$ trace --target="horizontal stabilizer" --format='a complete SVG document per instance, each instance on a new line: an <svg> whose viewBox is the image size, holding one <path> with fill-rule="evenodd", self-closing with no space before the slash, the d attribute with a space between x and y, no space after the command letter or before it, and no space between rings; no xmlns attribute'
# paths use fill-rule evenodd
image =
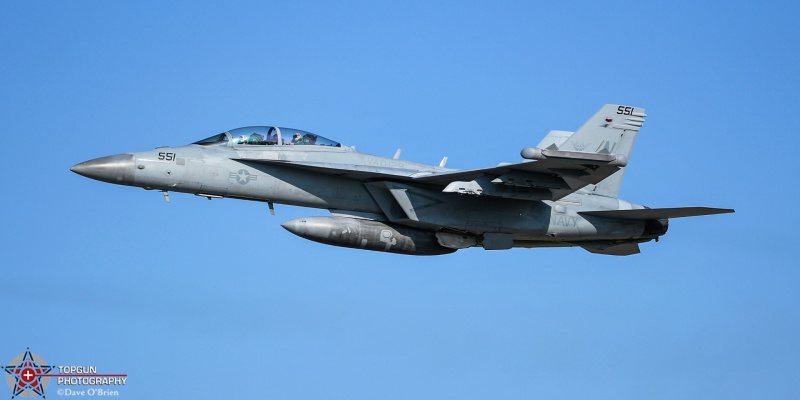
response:
<svg viewBox="0 0 800 400"><path fill-rule="evenodd" d="M659 208L655 209L649 208L644 209L624 210L588 211L579 212L579 214L584 215L596 216L609 218L635 220L662 219L677 218L718 214L729 213L733 213L734 209L727 209L703 207L681 207L679 208Z"/></svg>

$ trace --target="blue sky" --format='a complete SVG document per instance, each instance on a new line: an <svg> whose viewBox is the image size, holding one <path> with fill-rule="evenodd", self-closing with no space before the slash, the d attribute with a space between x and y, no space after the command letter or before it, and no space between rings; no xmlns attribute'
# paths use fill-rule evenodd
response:
<svg viewBox="0 0 800 400"><path fill-rule="evenodd" d="M0 17L0 122L4 131L0 245L5 321L0 332L0 362L5 364L28 347L54 365L96 365L101 372L130 374L123 397L316 399L499 398L697 399L798 398L800 365L800 274L796 257L797 198L795 117L800 112L797 7L793 2L716 3L479 2L74 2L5 2ZM168 205L160 193L96 182L69 172L70 165L101 156L187 143L242 125L279 125L308 130L374 154L389 156L402 147L404 159L435 164L448 155L450 168L478 168L518 160L520 149L536 144L551 129L575 130L606 102L646 107L648 113L620 194L626 200L654 207L703 205L736 208L737 214L674 220L662 242L642 244L642 254L622 258L594 255L577 248L492 252L474 248L447 256L418 258L345 249L308 242L281 229L280 222L325 211L277 205L274 218L263 204L174 194Z"/></svg>

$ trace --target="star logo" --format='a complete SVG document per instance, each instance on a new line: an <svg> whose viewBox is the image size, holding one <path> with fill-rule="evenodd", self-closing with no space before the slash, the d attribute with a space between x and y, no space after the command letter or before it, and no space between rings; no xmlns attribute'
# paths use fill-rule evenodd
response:
<svg viewBox="0 0 800 400"><path fill-rule="evenodd" d="M5 377L7 382L12 391L12 399L18 396L27 397L33 397L35 393L45 399L44 391L49 382L50 377L42 376L48 374L52 369L41 357L30 352L29 347L25 353L12 359L8 366L3 367L4 371L9 375Z"/></svg>
<svg viewBox="0 0 800 400"><path fill-rule="evenodd" d="M252 180L257 180L257 175L251 175L246 169L242 169L235 173L230 173L230 178L236 179L238 183L244 185L248 183Z"/></svg>

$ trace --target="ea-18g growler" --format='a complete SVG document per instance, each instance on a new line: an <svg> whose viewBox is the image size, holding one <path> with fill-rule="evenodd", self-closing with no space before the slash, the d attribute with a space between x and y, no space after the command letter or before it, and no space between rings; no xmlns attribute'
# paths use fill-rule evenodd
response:
<svg viewBox="0 0 800 400"><path fill-rule="evenodd" d="M399 151L392 159L366 154L319 135L296 129L268 126L238 128L180 147L161 147L153 150L101 157L72 166L71 171L100 181L161 191L169 202L169 192L184 192L213 199L230 198L266 202L274 214L274 203L330 210L331 216L315 216L286 221L281 225L289 231L306 239L336 246L413 255L440 255L471 247L498 250L523 248L579 246L595 254L628 255L640 252L639 244L657 239L668 231L668 219L730 212L734 210L702 207L649 208L616 198L637 135L645 119L645 109L620 105L605 105L576 132L552 131L535 147L521 149L522 162L500 164L494 167L466 170L445 169L445 160L438 166L400 160Z"/></svg>

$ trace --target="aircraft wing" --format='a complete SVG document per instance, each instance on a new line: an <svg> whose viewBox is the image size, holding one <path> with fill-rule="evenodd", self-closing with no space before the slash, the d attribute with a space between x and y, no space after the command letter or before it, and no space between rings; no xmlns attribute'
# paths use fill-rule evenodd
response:
<svg viewBox="0 0 800 400"><path fill-rule="evenodd" d="M415 182L445 186L444 192L492 195L500 197L510 197L537 200L557 200L590 184L597 184L625 166L626 161L615 155L545 150L541 150L544 154L540 159L501 165L494 167L426 175L413 178ZM513 195L506 192L514 192Z"/></svg>
<svg viewBox="0 0 800 400"><path fill-rule="evenodd" d="M596 184L619 170L626 160L621 161L614 155L583 153L548 150L541 150L544 154L540 160L529 160L486 168L439 173L431 173L415 170L391 169L366 165L277 160L249 159L236 159L242 162L256 164L267 164L331 175L344 176L366 181L390 180L404 182L415 182L439 188L444 192L475 194L502 197L509 197L532 200L559 199L590 184ZM512 185L518 188L510 196L507 192Z"/></svg>

